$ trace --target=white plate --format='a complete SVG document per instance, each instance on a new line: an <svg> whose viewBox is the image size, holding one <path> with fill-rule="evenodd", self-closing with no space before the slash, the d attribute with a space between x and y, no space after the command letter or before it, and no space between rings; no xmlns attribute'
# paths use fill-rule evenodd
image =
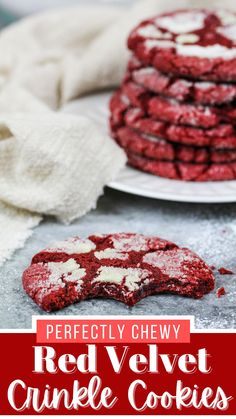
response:
<svg viewBox="0 0 236 419"><path fill-rule="evenodd" d="M115 181L108 186L114 189L137 195L153 198L175 201L203 203L219 203L236 202L236 181L210 182L188 182L171 180L147 174L129 167L126 167ZM106 133L108 130L108 104L110 93L101 93L84 97L67 105L64 109L65 112L81 114L88 116L95 120Z"/></svg>

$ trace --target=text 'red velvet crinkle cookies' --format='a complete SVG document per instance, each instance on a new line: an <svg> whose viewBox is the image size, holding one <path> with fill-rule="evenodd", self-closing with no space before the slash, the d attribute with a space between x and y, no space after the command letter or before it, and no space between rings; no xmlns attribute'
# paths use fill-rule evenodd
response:
<svg viewBox="0 0 236 419"><path fill-rule="evenodd" d="M132 306L146 296L162 293L170 293L195 298L200 298L214 289L214 276L209 266L193 252L186 248L181 248L171 242L155 237L148 237L140 234L120 233L107 235L94 235L84 240L77 237L68 239L40 252L33 257L31 265L23 272L23 286L28 295L43 309L48 312L61 309L71 304L90 298L102 297L115 299Z"/></svg>
<svg viewBox="0 0 236 419"><path fill-rule="evenodd" d="M138 25L131 33L128 40L128 45L137 58L147 65L151 65L158 70L177 76L182 76L197 79L219 81L236 81L236 14L231 11L223 10L208 10L197 9L193 10L180 10L173 12L164 14L145 21Z"/></svg>

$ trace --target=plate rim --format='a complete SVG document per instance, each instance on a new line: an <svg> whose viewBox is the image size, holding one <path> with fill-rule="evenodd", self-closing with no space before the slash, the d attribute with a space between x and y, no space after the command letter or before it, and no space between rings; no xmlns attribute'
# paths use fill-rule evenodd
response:
<svg viewBox="0 0 236 419"><path fill-rule="evenodd" d="M158 177L135 169L126 165L120 172L115 180L109 182L106 186L115 190L133 195L154 199L158 199L167 201L200 204L220 204L235 203L236 201L236 180L213 182L196 182L178 181L170 179ZM109 135L107 123L108 115L108 103L113 91L114 90L105 90L93 94L87 95L67 103L63 109L64 112L74 114L76 108L76 115L82 108L82 115L92 118L94 121L101 129L104 134ZM204 184L206 189L207 186L216 188L220 183L220 191L215 190L215 193L209 192L209 194L203 193L194 190L189 194L183 191L176 193L169 191L165 192L163 184L161 187L161 191L156 189L152 191L139 186L137 181L136 185L132 185L132 179L127 181L122 176L137 171L139 176L142 176L148 183L148 177L156 178L161 182L179 182L184 185L189 184ZM230 184L234 186L235 192L229 190L226 194L222 193L223 187L230 188ZM128 169L130 172L126 173Z"/></svg>
<svg viewBox="0 0 236 419"><path fill-rule="evenodd" d="M120 180L119 181L119 176L122 176L124 170L130 170L135 171L135 169L127 165L119 174L117 179L111 182L106 186L111 189L130 194L137 196L141 196L152 199L157 199L175 202L195 203L204 204L211 204L236 203L236 193L235 197L231 195L227 196L220 196L217 194L214 196L193 195L181 194L175 194L168 192L167 193L158 191L153 191L148 190L140 189L136 186L128 185ZM139 175L147 176L151 176L150 174L139 171ZM236 179L231 181L222 181L222 184L226 182L234 182L236 186ZM208 184L216 185L216 182L208 182ZM165 179L165 181L171 182L171 179ZM158 179L163 180L159 176ZM186 184L191 182L185 182ZM200 182L196 183L200 185Z"/></svg>

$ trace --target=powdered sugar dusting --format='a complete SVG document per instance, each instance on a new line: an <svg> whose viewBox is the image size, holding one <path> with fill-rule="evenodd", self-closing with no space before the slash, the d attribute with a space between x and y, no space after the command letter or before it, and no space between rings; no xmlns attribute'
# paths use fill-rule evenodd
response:
<svg viewBox="0 0 236 419"><path fill-rule="evenodd" d="M112 241L114 248L120 251L130 252L131 251L146 251L150 250L150 246L154 246L157 250L165 241L153 237L149 237L141 235L131 234L118 234L120 235L115 235L112 237Z"/></svg>
<svg viewBox="0 0 236 419"><path fill-rule="evenodd" d="M121 251L141 251L139 250L147 251L148 249L147 239L144 236L140 235L138 236L134 235L130 235L120 234L122 235L113 236L112 238L112 242L114 246L115 249L117 249Z"/></svg>
<svg viewBox="0 0 236 419"><path fill-rule="evenodd" d="M151 135L146 134L142 134L142 138L143 138L149 141L153 142L157 144L166 144L166 140L163 139L159 137L155 137Z"/></svg>
<svg viewBox="0 0 236 419"><path fill-rule="evenodd" d="M137 268L128 268L106 267L101 267L98 272L98 276L93 280L105 283L113 283L119 285L124 285L131 291L138 290L140 287L140 282L148 279L151 275L150 271Z"/></svg>
<svg viewBox="0 0 236 419"><path fill-rule="evenodd" d="M166 40L161 40L147 39L145 42L145 46L148 50L156 47L161 48L174 48L176 47L176 43L172 41Z"/></svg>
<svg viewBox="0 0 236 419"><path fill-rule="evenodd" d="M208 12L194 10L194 11L189 10L159 17L155 21L156 27L151 23L148 24L139 28L138 33L143 33L143 35L146 39L145 46L148 50L154 48L175 48L178 55L212 59L221 58L225 60L230 60L236 58L236 48L227 48L223 42L213 44L212 42L203 46L198 44L202 37L194 32L204 28L205 23L205 19L209 16ZM214 30L214 34L218 33L232 42L236 42L236 15L222 10L214 14L221 19L221 26L216 27ZM161 30L165 30L165 36L161 36ZM177 34L174 41L172 37Z"/></svg>
<svg viewBox="0 0 236 419"><path fill-rule="evenodd" d="M120 252L115 249L108 248L102 251L99 251L94 253L96 258L100 260L105 259L112 259L127 260L129 257L128 253L124 253Z"/></svg>
<svg viewBox="0 0 236 419"><path fill-rule="evenodd" d="M174 249L172 250L168 250L164 252L157 251L157 252L150 253L144 256L143 261L149 264L154 267L161 269L162 273L171 277L172 278L180 279L186 281L187 278L186 273L187 271L186 266L187 268L186 262L194 263L194 261L200 260L193 253L186 249Z"/></svg>
<svg viewBox="0 0 236 419"><path fill-rule="evenodd" d="M199 36L195 34L181 34L176 38L176 42L181 44L185 44L185 43L189 44L196 43L200 40Z"/></svg>
<svg viewBox="0 0 236 419"><path fill-rule="evenodd" d="M199 89L206 90L211 89L209 88L214 88L215 86L215 84L211 82L196 82L195 86Z"/></svg>
<svg viewBox="0 0 236 419"><path fill-rule="evenodd" d="M179 13L168 16L160 17L156 19L156 23L162 28L167 30L173 33L178 34L186 33L201 29L204 25L204 21L206 17L206 13L199 11L187 11L185 12Z"/></svg>
<svg viewBox="0 0 236 419"><path fill-rule="evenodd" d="M125 105L129 105L130 103L130 101L126 95L122 94L121 96L121 100Z"/></svg>
<svg viewBox="0 0 236 419"><path fill-rule="evenodd" d="M137 108L131 108L127 114L126 115L127 121L132 121L139 117L143 115L143 111L141 109Z"/></svg>
<svg viewBox="0 0 236 419"><path fill-rule="evenodd" d="M210 59L219 58L223 58L227 61L236 57L236 48L228 48L222 45L218 44L207 46L202 46L194 44L179 44L172 41L164 40L159 40L147 39L145 42L145 46L148 50L154 48L161 48L168 49L175 48L178 55L187 56L203 58L212 58Z"/></svg>
<svg viewBox="0 0 236 419"><path fill-rule="evenodd" d="M222 9L220 9L216 11L216 15L219 17L222 22L223 25L230 25L234 23L236 23L236 17L235 13L233 13L228 10Z"/></svg>
<svg viewBox="0 0 236 419"><path fill-rule="evenodd" d="M62 308L69 304L92 297L108 295L112 298L132 305L147 295L162 291L167 291L199 297L213 289L213 280L210 270L199 257L187 249L180 249L171 242L153 236L131 233L118 233L99 236L91 236L91 240L96 244L96 250L84 255L80 258L79 254L72 256L68 261L64 254L57 256L57 262L48 262L48 254L40 254L40 262L33 263L25 272L23 276L24 289L44 310L49 311ZM209 285L202 289L201 274L205 274L204 278L209 279ZM176 287L173 279L177 278L182 283L183 287L179 283ZM98 262L103 259L112 259L108 261Z"/></svg>
<svg viewBox="0 0 236 419"><path fill-rule="evenodd" d="M235 41L236 41L236 22L235 20L234 24L220 28L218 30L219 33L230 40Z"/></svg>
<svg viewBox="0 0 236 419"><path fill-rule="evenodd" d="M165 33L160 31L155 25L150 24L143 27L140 27L138 30L138 34L146 38L150 38L167 39L171 39L171 34L169 33Z"/></svg>
<svg viewBox="0 0 236 419"><path fill-rule="evenodd" d="M158 72L154 69L156 68L150 67L145 67L147 68L142 68L138 70L137 69L134 73L135 76L138 75L136 76L141 75L148 75L157 73Z"/></svg>
<svg viewBox="0 0 236 419"><path fill-rule="evenodd" d="M80 253L78 254L88 253L95 249L96 247L94 243L88 239L83 240L77 237L73 237L68 239L64 241L54 243L51 247L45 250L48 252L55 252L60 253L62 252L67 254L71 254Z"/></svg>
<svg viewBox="0 0 236 419"><path fill-rule="evenodd" d="M196 57L212 59L217 58L222 58L226 60L230 60L231 59L236 58L236 48L228 48L219 44L215 44L210 46L188 45L180 45L176 44L176 48L177 52L179 55Z"/></svg>
<svg viewBox="0 0 236 419"><path fill-rule="evenodd" d="M50 284L55 284L57 283L59 278L63 278L63 281L74 282L79 282L86 274L86 270L82 268L80 268L80 265L73 259L69 259L68 261L64 262L50 262L47 264L48 270L50 273L48 280Z"/></svg>
<svg viewBox="0 0 236 419"><path fill-rule="evenodd" d="M65 262L49 262L47 265L39 264L46 269L48 277L45 274L44 280L38 281L37 285L38 289L37 294L37 300L39 305L43 303L44 296L50 296L52 292L65 288L67 282L74 283L78 292L79 292L82 284L83 283L82 278L84 278L86 274L86 270L80 267L80 266L74 259L70 259Z"/></svg>

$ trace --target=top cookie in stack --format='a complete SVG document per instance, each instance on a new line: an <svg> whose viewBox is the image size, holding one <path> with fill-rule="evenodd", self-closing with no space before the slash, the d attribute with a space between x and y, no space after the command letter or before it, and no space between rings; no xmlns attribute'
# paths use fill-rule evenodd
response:
<svg viewBox="0 0 236 419"><path fill-rule="evenodd" d="M229 180L236 179L236 27L236 14L223 10L182 10L158 16L143 22L136 27L129 36L128 45L133 54L129 62L126 75L120 88L113 96L110 103L111 115L111 129L113 137L126 150L130 164L137 168L157 175L174 179L194 181Z"/></svg>

